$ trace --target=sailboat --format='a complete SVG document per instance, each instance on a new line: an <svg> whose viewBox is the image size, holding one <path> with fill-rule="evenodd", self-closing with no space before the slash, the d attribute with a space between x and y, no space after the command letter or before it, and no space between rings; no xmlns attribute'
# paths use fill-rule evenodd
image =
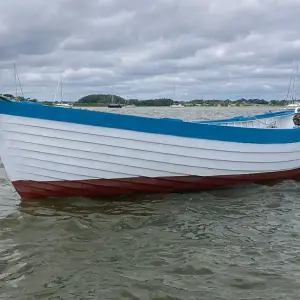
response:
<svg viewBox="0 0 300 300"><path fill-rule="evenodd" d="M112 102L108 104L108 108L122 108L122 105L117 103L114 103L114 95L112 95Z"/></svg>
<svg viewBox="0 0 300 300"><path fill-rule="evenodd" d="M125 99L125 108L133 108L137 106L134 104L130 104L130 101L127 99Z"/></svg>
<svg viewBox="0 0 300 300"><path fill-rule="evenodd" d="M176 108L180 108L185 107L180 103L175 103L173 104L169 107Z"/></svg>
<svg viewBox="0 0 300 300"><path fill-rule="evenodd" d="M171 100L172 105L171 103L170 107L175 108L180 108L185 107L181 104L182 103L176 102L173 100ZM175 89L175 85L174 88L174 99L175 97L175 93L176 95Z"/></svg>
<svg viewBox="0 0 300 300"><path fill-rule="evenodd" d="M289 97L292 89L293 95L292 93L291 98L290 102L292 102L286 106L285 107L284 109L287 110L294 110L298 107L300 106L299 100L296 99L296 82L298 79L299 72L298 65L297 63L297 66L293 68L292 74L289 85L286 99L287 101ZM293 65L295 65L295 58L294 61Z"/></svg>
<svg viewBox="0 0 300 300"><path fill-rule="evenodd" d="M114 102L114 97L115 97L114 93L114 89L113 87L113 92L111 96L111 103L108 104L108 108L122 108L122 105Z"/></svg>
<svg viewBox="0 0 300 300"><path fill-rule="evenodd" d="M69 108L74 106L69 103L63 102L63 97L62 80L62 76L60 76L60 80L58 82L56 91L54 96L53 105L63 107ZM60 103L55 103L59 87L60 85L60 90L61 98Z"/></svg>
<svg viewBox="0 0 300 300"><path fill-rule="evenodd" d="M16 95L14 96L18 97L18 86L19 84L20 91L23 98L24 98L24 95L22 87L18 73L17 68L15 63L13 64L14 68L14 75L15 79Z"/></svg>
<svg viewBox="0 0 300 300"><path fill-rule="evenodd" d="M133 104L129 104L124 107L129 108L133 108L137 106Z"/></svg>

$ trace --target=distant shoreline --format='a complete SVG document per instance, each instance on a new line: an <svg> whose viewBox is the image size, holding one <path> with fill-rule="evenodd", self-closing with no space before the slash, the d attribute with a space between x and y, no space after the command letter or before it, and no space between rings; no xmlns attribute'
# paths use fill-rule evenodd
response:
<svg viewBox="0 0 300 300"><path fill-rule="evenodd" d="M279 103L281 102L275 103L268 103L264 104L250 103L217 103L193 104L181 102L182 108L201 108L214 107L218 108L243 107L284 107L289 103ZM64 101L61 103L65 104L69 104L75 108L90 108L88 107L97 108L109 108L108 104L98 103L100 104L94 103L81 103L69 101ZM135 109L141 107L155 107L160 108L164 107L169 108L173 108L169 105L147 105L140 104L136 105L127 107ZM54 102L56 103L45 101L43 101L39 103L41 103L47 105L54 106L59 105L59 102ZM126 105L121 104L122 108L126 108ZM178 107L175 108L178 109Z"/></svg>
<svg viewBox="0 0 300 300"><path fill-rule="evenodd" d="M283 107L286 105L278 104L241 104L237 105L233 104L227 105L203 105L199 104L197 105L193 105L187 104L189 105L184 105L184 103L180 103L186 108L192 107L196 108L211 107L221 108L219 107ZM77 103L73 103L73 106L76 107L84 108L85 107L95 107L102 108L100 107L107 108L109 107L107 105L99 104L100 105L94 104L87 104ZM130 108L149 107L169 107L173 108L169 105L137 105L133 107L128 107ZM124 104L122 108L126 108L126 104L125 106Z"/></svg>
<svg viewBox="0 0 300 300"><path fill-rule="evenodd" d="M187 106L181 107L181 109L188 108L214 108L218 109L223 108L247 108L247 107L251 108L255 107L260 108L258 107L263 108L263 107L268 108L276 107L277 108L282 108L285 106L279 105L247 105L233 106L235 105L229 106L206 106L202 105L204 106ZM108 108L107 106L97 105L81 105L79 106L77 105L72 106L75 108L106 108L111 110L112 109L122 109L126 108L125 106L121 108ZM173 108L169 106L138 106L134 107L127 107L131 109L145 108L149 107L150 108Z"/></svg>

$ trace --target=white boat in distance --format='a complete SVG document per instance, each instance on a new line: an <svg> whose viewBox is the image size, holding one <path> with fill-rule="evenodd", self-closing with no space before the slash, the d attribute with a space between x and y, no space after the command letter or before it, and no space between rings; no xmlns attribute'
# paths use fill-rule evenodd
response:
<svg viewBox="0 0 300 300"><path fill-rule="evenodd" d="M300 103L299 102L297 103L291 103L285 106L284 109L286 110L290 110L294 111L297 107L300 107Z"/></svg>
<svg viewBox="0 0 300 300"><path fill-rule="evenodd" d="M22 199L62 196L95 196L139 193L178 192L198 190L250 182L262 182L275 179L291 178L300 174L300 131L298 115L291 111L270 112L248 117L243 116L222 120L183 121L178 119L145 117L107 112L73 109L63 107L47 106L39 103L19 102L4 97L0 101L0 155L8 176Z"/></svg>
<svg viewBox="0 0 300 300"><path fill-rule="evenodd" d="M61 102L62 103L54 103L55 106L64 107L69 108L73 107L73 105L69 103L65 103Z"/></svg>
<svg viewBox="0 0 300 300"><path fill-rule="evenodd" d="M183 108L184 106L183 105L179 103L180 104L174 104L170 105L170 107L175 108Z"/></svg>

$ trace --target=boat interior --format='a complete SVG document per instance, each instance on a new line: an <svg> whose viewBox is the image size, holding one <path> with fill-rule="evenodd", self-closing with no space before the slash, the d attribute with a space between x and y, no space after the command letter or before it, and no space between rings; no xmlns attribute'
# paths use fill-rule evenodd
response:
<svg viewBox="0 0 300 300"><path fill-rule="evenodd" d="M285 111L267 112L262 114L250 116L237 116L230 118L225 119L209 120L195 121L193 122L204 124L211 124L223 126L243 127L248 128L294 128L300 126L300 115L295 111L291 111L283 110Z"/></svg>

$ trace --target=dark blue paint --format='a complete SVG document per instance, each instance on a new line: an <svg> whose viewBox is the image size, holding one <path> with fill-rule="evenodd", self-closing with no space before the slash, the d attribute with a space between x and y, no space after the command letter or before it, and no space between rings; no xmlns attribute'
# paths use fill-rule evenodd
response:
<svg viewBox="0 0 300 300"><path fill-rule="evenodd" d="M158 134L162 134L192 138L214 140L234 142L266 144L281 143L291 143L300 141L300 128L282 129L271 129L249 128L222 126L212 124L188 122L178 119L173 119L163 118L163 119L139 116L126 115L108 112L101 112L60 107L54 107L28 102L18 102L0 101L0 114L4 114L18 116L40 119L73 123L95 126L98 126Z"/></svg>

